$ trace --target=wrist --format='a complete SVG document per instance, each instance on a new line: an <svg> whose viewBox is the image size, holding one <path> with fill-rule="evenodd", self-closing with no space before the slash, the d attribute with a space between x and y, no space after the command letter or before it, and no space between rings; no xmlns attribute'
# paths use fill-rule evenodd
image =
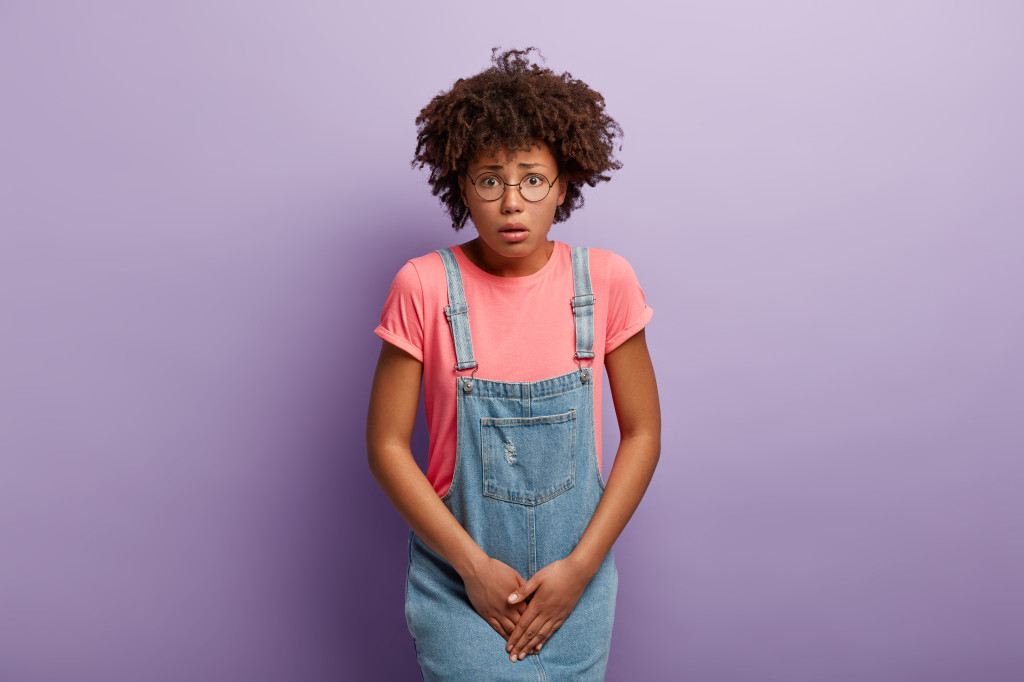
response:
<svg viewBox="0 0 1024 682"><path fill-rule="evenodd" d="M472 546L467 548L451 561L452 566L464 581L469 578L478 574L489 560L489 556L479 547L474 542Z"/></svg>
<svg viewBox="0 0 1024 682"><path fill-rule="evenodd" d="M577 546L565 559L574 571L585 577L588 582L598 571L603 560L603 557L594 556L593 553L589 553Z"/></svg>

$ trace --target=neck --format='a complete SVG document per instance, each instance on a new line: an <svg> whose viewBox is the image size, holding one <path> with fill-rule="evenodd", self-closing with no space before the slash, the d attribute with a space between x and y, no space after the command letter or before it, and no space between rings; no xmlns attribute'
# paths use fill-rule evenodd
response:
<svg viewBox="0 0 1024 682"><path fill-rule="evenodd" d="M461 245L463 252L472 263L487 273L500 277L509 278L522 277L534 274L544 267L550 258L554 248L554 242L549 240L540 248L533 253L523 257L504 257L488 247L481 239L477 238Z"/></svg>

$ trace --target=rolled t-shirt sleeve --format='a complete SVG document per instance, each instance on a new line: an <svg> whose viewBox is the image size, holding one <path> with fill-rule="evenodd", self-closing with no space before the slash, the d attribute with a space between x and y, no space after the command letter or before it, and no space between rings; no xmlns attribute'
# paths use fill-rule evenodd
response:
<svg viewBox="0 0 1024 682"><path fill-rule="evenodd" d="M630 264L622 257L614 253L609 253L608 263L609 291L609 301L607 331L605 353L609 353L645 327L653 316L653 311L646 303L644 293Z"/></svg>
<svg viewBox="0 0 1024 682"><path fill-rule="evenodd" d="M423 313L423 289L419 275L413 263L407 262L399 271L393 281L386 299L379 324L374 331L377 336L405 351L423 363L424 318Z"/></svg>

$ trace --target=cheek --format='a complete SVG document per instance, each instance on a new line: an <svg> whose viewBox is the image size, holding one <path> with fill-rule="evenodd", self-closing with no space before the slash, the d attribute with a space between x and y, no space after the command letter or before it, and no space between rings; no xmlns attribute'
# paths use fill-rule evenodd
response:
<svg viewBox="0 0 1024 682"><path fill-rule="evenodd" d="M470 200L465 203L470 216L475 228L482 224L487 225L494 221L494 217L488 211L489 204L482 204L478 202Z"/></svg>

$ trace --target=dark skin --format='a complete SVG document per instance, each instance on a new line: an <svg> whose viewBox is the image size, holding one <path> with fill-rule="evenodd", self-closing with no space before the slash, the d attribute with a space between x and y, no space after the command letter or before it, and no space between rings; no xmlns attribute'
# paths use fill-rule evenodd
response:
<svg viewBox="0 0 1024 682"><path fill-rule="evenodd" d="M368 459L374 476L406 522L429 547L447 560L463 579L472 607L504 639L511 662L538 651L566 620L643 497L660 456L660 408L654 372L643 329L604 357L605 366L620 432L620 442L604 494L578 545L568 556L544 567L527 581L511 567L486 555L447 509L415 461L410 446L423 372L422 364L406 352L386 342L382 346L372 388L367 426ZM552 252L547 237L556 207L565 197L564 191L554 191L542 202L524 202L517 191L507 191L500 201L484 202L462 184L463 196L481 235L462 247L479 266L497 276L527 276L544 265ZM510 185L519 181L521 161L555 164L553 157L538 158L535 151L530 158L514 156L501 169ZM509 222L521 223L531 233L528 239L509 244L496 235ZM469 165L494 164L493 158L482 156Z"/></svg>
<svg viewBox="0 0 1024 682"><path fill-rule="evenodd" d="M414 460L409 446L418 405L422 364L406 352L386 342L382 346L371 394L368 428L369 459L372 472L403 518L424 542L451 563L465 582L471 603L484 620L507 640L506 651L517 660L540 649L570 614L591 579L639 503L651 479L660 453L660 410L654 371L642 330L604 357L621 436L619 448L603 497L579 544L568 557L544 567L527 582L508 565L487 556L446 508Z"/></svg>
<svg viewBox="0 0 1024 682"><path fill-rule="evenodd" d="M502 144L515 149L526 149L534 139L545 140L562 162L560 166L572 180L566 185L564 199L554 210L554 222L562 222L583 204L582 187L610 180L608 173L622 167L614 158L615 149L620 147L622 128L606 113L603 95L566 73L557 74L549 69L531 62L530 55L536 48L521 50L493 51L492 67L474 76L460 80L448 91L433 98L416 119L418 131L414 165L431 168L430 183L451 216L455 229L462 229L473 211L462 198L460 184L464 179L460 172L473 157Z"/></svg>

